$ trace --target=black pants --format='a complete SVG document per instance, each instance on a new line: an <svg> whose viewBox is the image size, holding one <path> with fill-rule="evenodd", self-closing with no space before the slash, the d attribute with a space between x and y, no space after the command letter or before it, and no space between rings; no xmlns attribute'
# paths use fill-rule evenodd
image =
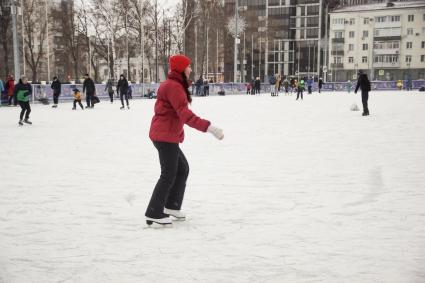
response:
<svg viewBox="0 0 425 283"><path fill-rule="evenodd" d="M362 90L362 99L363 109L363 113L368 114L369 114L368 103L368 99L369 97L368 92L363 92Z"/></svg>
<svg viewBox="0 0 425 283"><path fill-rule="evenodd" d="M161 175L155 187L149 204L145 214L147 217L158 218L164 217L163 211L164 207L169 209L180 210L182 205L186 186L186 182L189 172L189 166L185 157L178 144L162 142L153 142L158 151L161 169Z"/></svg>
<svg viewBox="0 0 425 283"><path fill-rule="evenodd" d="M302 100L303 98L303 89L298 89L297 96L296 100L297 99L298 100L300 96Z"/></svg>
<svg viewBox="0 0 425 283"><path fill-rule="evenodd" d="M126 93L120 92L120 97L122 105L123 107L124 105L124 103L123 98L125 97L127 107L129 105L128 96L128 94Z"/></svg>
<svg viewBox="0 0 425 283"><path fill-rule="evenodd" d="M94 103L92 102L93 96L95 94L91 93L86 93L86 99L87 107L91 107L92 105L94 108Z"/></svg>
<svg viewBox="0 0 425 283"><path fill-rule="evenodd" d="M110 98L111 104L113 101L113 96L114 92L110 92L108 93Z"/></svg>
<svg viewBox="0 0 425 283"><path fill-rule="evenodd" d="M308 93L311 94L312 92L312 87L310 86L308 86Z"/></svg>
<svg viewBox="0 0 425 283"><path fill-rule="evenodd" d="M58 104L58 99L60 94L53 94L53 98L54 104Z"/></svg>
<svg viewBox="0 0 425 283"><path fill-rule="evenodd" d="M13 96L9 96L8 99L8 105L12 105L12 101L14 100L14 96L12 95Z"/></svg>
<svg viewBox="0 0 425 283"><path fill-rule="evenodd" d="M82 106L81 100L77 100L75 99L73 103L73 109L76 109L76 104L78 103L82 110L83 108L84 110L83 104Z"/></svg>
<svg viewBox="0 0 425 283"><path fill-rule="evenodd" d="M19 101L19 104L21 108L20 119L21 121L24 117L25 114L25 119L29 119L29 115L31 111L31 107L30 106L29 101L25 102L21 101Z"/></svg>

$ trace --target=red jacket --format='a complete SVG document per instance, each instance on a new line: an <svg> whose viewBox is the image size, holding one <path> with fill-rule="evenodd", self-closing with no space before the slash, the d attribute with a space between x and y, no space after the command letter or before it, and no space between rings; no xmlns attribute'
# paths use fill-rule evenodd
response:
<svg viewBox="0 0 425 283"><path fill-rule="evenodd" d="M8 91L8 96L13 96L14 94L14 90L15 86L14 81L15 80L9 79L6 84L7 85L6 87Z"/></svg>
<svg viewBox="0 0 425 283"><path fill-rule="evenodd" d="M167 80L160 85L157 94L157 100L155 104L154 111L155 113L152 119L149 136L152 141L175 143L182 143L184 139L184 132L183 128L184 124L203 132L206 132L210 124L210 122L195 115L188 107L188 99L183 84L183 79L180 73L170 72Z"/></svg>

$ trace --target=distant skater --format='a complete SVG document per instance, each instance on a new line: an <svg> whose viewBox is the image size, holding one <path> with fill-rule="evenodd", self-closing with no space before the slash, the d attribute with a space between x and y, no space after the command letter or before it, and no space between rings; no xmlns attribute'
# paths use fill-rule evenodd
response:
<svg viewBox="0 0 425 283"><path fill-rule="evenodd" d="M122 105L120 109L125 109L124 102L124 97L126 101L127 108L130 109L129 105L128 94L129 85L127 80L124 75L121 75L117 85L117 92L119 92L120 96L121 103Z"/></svg>
<svg viewBox="0 0 425 283"><path fill-rule="evenodd" d="M82 110L84 110L84 107L81 101L81 95L79 90L77 89L75 89L73 90L74 94L74 99L73 106L72 110L76 110L76 104L78 103Z"/></svg>
<svg viewBox="0 0 425 283"><path fill-rule="evenodd" d="M368 101L369 96L369 92L371 89L371 85L366 73L364 73L360 70L358 74L358 80L354 93L358 93L357 92L360 87L361 91L363 108L363 111L362 116L368 116L369 114Z"/></svg>
<svg viewBox="0 0 425 283"><path fill-rule="evenodd" d="M16 97L17 101L19 104L21 108L19 123L18 123L21 127L24 123L28 124L33 124L31 123L33 122L29 121L29 116L31 112L31 108L30 105L29 100L32 94L32 87L28 80L26 76L22 76L19 81L19 83L15 86L14 91L14 97Z"/></svg>

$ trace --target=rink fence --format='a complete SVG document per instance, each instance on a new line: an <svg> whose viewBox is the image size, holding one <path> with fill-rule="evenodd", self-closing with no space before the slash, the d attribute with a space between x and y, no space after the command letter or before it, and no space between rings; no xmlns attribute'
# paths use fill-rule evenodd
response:
<svg viewBox="0 0 425 283"><path fill-rule="evenodd" d="M245 83L221 83L213 84L209 84L209 95L219 95L219 92L223 93L226 95L237 95L246 94L247 84ZM147 94L153 91L156 93L160 83L152 84L148 84L131 84L132 94L132 98L149 98ZM33 89L32 102L37 101L41 98L46 98L51 102L53 94L50 85L44 84L33 84ZM81 92L84 100L85 98L82 92L82 84L62 84L61 94L59 99L62 101L73 100L73 89L78 88ZM323 92L344 91L348 90L349 82L328 82L323 84L322 90ZM381 90L397 90L396 81L372 81L372 90L380 91ZM102 100L110 99L104 84L96 84L96 95ZM412 89L417 90L422 87L425 87L425 80L414 80L412 83ZM273 86L269 84L261 84L261 93L270 93ZM318 91L318 86L316 81L313 85L313 91ZM196 88L194 84L191 88L192 94L196 95ZM353 91L356 85L355 82L351 84L351 90ZM6 98L4 93L2 96L2 102L4 103ZM114 87L114 96L116 100L118 97ZM203 93L203 88L201 87L201 93ZM284 91L282 87L281 92ZM406 85L403 86L405 89Z"/></svg>

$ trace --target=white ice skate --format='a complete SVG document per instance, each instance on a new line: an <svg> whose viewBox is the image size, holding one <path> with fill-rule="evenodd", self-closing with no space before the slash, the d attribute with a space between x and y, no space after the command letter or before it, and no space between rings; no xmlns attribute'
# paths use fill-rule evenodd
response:
<svg viewBox="0 0 425 283"><path fill-rule="evenodd" d="M146 217L146 222L149 226L153 224L154 223L162 225L168 225L172 224L172 221L170 217L158 218L154 218Z"/></svg>
<svg viewBox="0 0 425 283"><path fill-rule="evenodd" d="M176 221L177 220L180 221L184 221L186 219L186 215L179 210L175 210L164 208L164 213L174 217Z"/></svg>

